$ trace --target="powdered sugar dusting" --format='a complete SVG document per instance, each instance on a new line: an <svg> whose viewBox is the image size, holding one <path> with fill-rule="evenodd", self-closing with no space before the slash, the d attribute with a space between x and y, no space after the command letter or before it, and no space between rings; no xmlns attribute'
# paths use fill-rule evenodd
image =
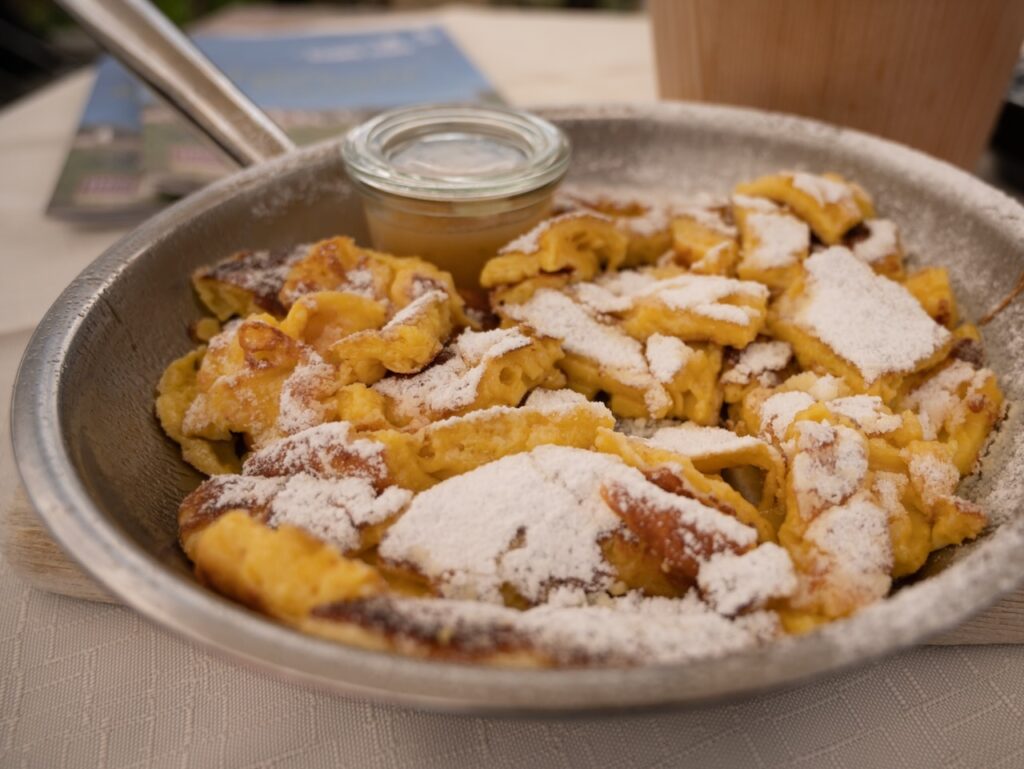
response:
<svg viewBox="0 0 1024 769"><path fill-rule="evenodd" d="M611 413L604 404L596 403L577 392L567 388L558 390L544 389L536 389L531 392L524 403L524 407L538 410L547 413L553 413L570 409L589 404L599 406L605 413Z"/></svg>
<svg viewBox="0 0 1024 769"><path fill-rule="evenodd" d="M702 426L691 423L685 423L680 425L660 427L648 438L649 442L660 447L691 457L701 457L734 452L765 445L764 441L752 436L741 436L727 429L711 426Z"/></svg>
<svg viewBox="0 0 1024 769"><path fill-rule="evenodd" d="M267 507L284 484L284 479L226 474L214 476L206 480L200 488L203 500L202 505L206 512L225 511L236 508L250 510Z"/></svg>
<svg viewBox="0 0 1024 769"><path fill-rule="evenodd" d="M902 406L917 411L925 438L933 441L941 430L954 430L962 424L967 414L969 401L993 374L989 369L976 369L965 361L955 360L935 374L904 398Z"/></svg>
<svg viewBox="0 0 1024 769"><path fill-rule="evenodd" d="M847 389L843 381L839 378L832 375L816 375L814 381L807 386L807 392L819 401L830 401L840 397Z"/></svg>
<svg viewBox="0 0 1024 769"><path fill-rule="evenodd" d="M252 294L257 304L271 312L284 310L277 297L293 265L305 256L310 250L310 244L302 244L292 248L273 250L247 251L239 253L217 263L211 268L201 269L197 274L198 278L219 281L233 285Z"/></svg>
<svg viewBox="0 0 1024 769"><path fill-rule="evenodd" d="M343 614L341 618L374 627L376 617L388 617L404 638L419 640L449 639L471 656L511 650L529 651L558 664L668 664L715 658L755 646L782 635L778 619L773 612L756 611L731 619L712 610L692 591L680 599L645 597L633 592L619 598L602 600L596 603L576 602L546 604L521 611L474 601L444 600L392 597L371 599ZM320 613L331 616L331 606Z"/></svg>
<svg viewBox="0 0 1024 769"><path fill-rule="evenodd" d="M502 255L514 253L531 254L536 253L540 248L541 237L554 225L558 223L583 218L595 218L605 221L610 221L609 217L593 211L571 211L542 221L529 231L508 243L497 252Z"/></svg>
<svg viewBox="0 0 1024 769"><path fill-rule="evenodd" d="M548 589L559 584L576 584L592 592L608 590L612 581L611 567L604 560L598 541L623 524L599 496L600 477L625 469L615 458L577 449L543 446L529 453L508 456L441 483L418 495L400 520L385 535L378 550L382 559L411 565L438 584L444 597L502 602L501 585L510 584L531 603L542 602Z"/></svg>
<svg viewBox="0 0 1024 769"><path fill-rule="evenodd" d="M838 205L853 210L857 210L857 205L850 188L841 182L818 175L801 172L789 172L785 174L790 177L793 187L812 197L820 205Z"/></svg>
<svg viewBox="0 0 1024 769"><path fill-rule="evenodd" d="M695 272L705 271L709 273L715 270L717 267L719 259L724 251L734 244L732 241L724 241L713 246L707 250L702 258L694 262L691 266L691 270ZM670 252L672 257L668 263L674 263L674 252Z"/></svg>
<svg viewBox="0 0 1024 769"><path fill-rule="evenodd" d="M387 377L373 385L373 389L393 400L397 412L407 418L451 413L470 406L477 397L480 384L489 364L507 354L531 344L531 339L516 328L479 332L467 329L440 355L441 362L432 364L417 374L403 377Z"/></svg>
<svg viewBox="0 0 1024 769"><path fill-rule="evenodd" d="M953 495L960 481L960 476L956 467L952 462L930 453L910 451L904 448L900 454L907 462L910 476L915 485L920 491L924 503L930 507L942 500Z"/></svg>
<svg viewBox="0 0 1024 769"><path fill-rule="evenodd" d="M762 435L780 440L785 436L786 431L798 413L812 406L816 399L807 393L800 391L788 391L773 394L763 402L760 409L761 427Z"/></svg>
<svg viewBox="0 0 1024 769"><path fill-rule="evenodd" d="M704 560L703 553L707 546L697 539L702 538L712 543L711 550L715 552L726 549L744 550L754 547L757 542L757 532L733 517L689 497L674 494L646 481L638 474L621 472L604 478L610 496L617 499L624 507L670 511L678 522L679 534L698 560Z"/></svg>
<svg viewBox="0 0 1024 769"><path fill-rule="evenodd" d="M582 302L598 313L623 313L635 306L638 301L648 299L659 301L674 310L691 312L711 319L747 326L761 314L750 306L728 304L727 300L742 297L758 300L767 298L768 292L765 286L755 282L738 280L715 275L704 275L688 273L660 279L647 272L626 270L601 276L593 282L576 284L569 290Z"/></svg>
<svg viewBox="0 0 1024 769"><path fill-rule="evenodd" d="M274 442L250 455L243 466L243 474L268 477L292 475L303 472L321 478L335 478L353 475L366 478L379 487L387 477L387 466L384 460L384 446L376 441L355 437L349 422L339 421L319 425Z"/></svg>
<svg viewBox="0 0 1024 769"><path fill-rule="evenodd" d="M301 353L299 362L283 383L279 398L279 411L276 424L279 431L286 435L293 434L322 423L328 418L330 411L329 405L325 401L334 389L335 369L311 348L303 347Z"/></svg>
<svg viewBox="0 0 1024 769"><path fill-rule="evenodd" d="M540 607L527 613L525 620L527 632L537 639L543 649L580 649L588 656L606 660L676 662L706 658L751 647L780 633L776 615L760 612L730 620L707 608L691 593L684 599L642 598L633 594L610 604L563 609Z"/></svg>
<svg viewBox="0 0 1024 769"><path fill-rule="evenodd" d="M792 358L792 348L787 342L772 340L774 341L755 341L741 351L737 360L720 378L721 383L728 384L746 385L756 381L768 387L776 383L771 375L783 370Z"/></svg>
<svg viewBox="0 0 1024 769"><path fill-rule="evenodd" d="M739 208L751 211L756 211L766 213L779 212L783 210L781 206L766 198L750 196L741 194L735 194L732 198L733 204Z"/></svg>
<svg viewBox="0 0 1024 769"><path fill-rule="evenodd" d="M753 235L755 242L752 248L748 248L744 255L744 265L751 268L762 269L783 268L798 263L807 252L810 245L810 230L807 224L801 220L787 214L753 212L746 217L746 225Z"/></svg>
<svg viewBox="0 0 1024 769"><path fill-rule="evenodd" d="M715 208L692 205L678 206L672 212L674 216L689 218L704 228L734 239L738 234L735 226L726 222L720 210Z"/></svg>
<svg viewBox="0 0 1024 769"><path fill-rule="evenodd" d="M683 274L655 282L637 293L636 297L653 297L673 310L688 311L713 319L743 325L750 324L758 312L751 307L725 304L723 300L740 296L756 299L766 299L768 294L767 288L761 284L750 281L742 281L724 277L711 275Z"/></svg>
<svg viewBox="0 0 1024 769"><path fill-rule="evenodd" d="M287 524L298 527L346 552L356 550L360 543L360 530L369 525L380 523L397 514L412 497L412 493L399 487L389 487L379 494L365 478L354 477L324 479L301 473L288 478L271 503L268 524L275 527Z"/></svg>
<svg viewBox="0 0 1024 769"><path fill-rule="evenodd" d="M858 433L850 428L809 421L801 421L796 424L797 434L794 445L787 445L787 451L790 455L791 481L795 492L798 512L806 519L815 518L823 509L842 504L864 486L868 469L867 446L865 439Z"/></svg>
<svg viewBox="0 0 1024 769"><path fill-rule="evenodd" d="M828 409L834 413L851 419L859 429L869 435L877 435L891 432L901 427L902 419L897 415L890 413L878 396L857 395L833 399L828 401Z"/></svg>
<svg viewBox="0 0 1024 769"><path fill-rule="evenodd" d="M806 297L796 314L796 322L857 368L866 381L871 382L888 373L912 371L921 361L925 360L950 341L950 332L930 318L917 301L904 287L874 272L844 247L832 247L808 258L804 263L807 273Z"/></svg>
<svg viewBox="0 0 1024 769"><path fill-rule="evenodd" d="M344 277L344 282L335 290L344 292L351 293L373 299L377 298L373 273L365 266L360 266L346 271Z"/></svg>
<svg viewBox="0 0 1024 769"><path fill-rule="evenodd" d="M589 358L611 368L632 372L639 375L647 371L647 365L640 343L610 325L602 323L569 297L556 291L544 289L538 291L524 304L505 306L505 312L512 318L526 324L542 335L559 339L567 351Z"/></svg>
<svg viewBox="0 0 1024 769"><path fill-rule="evenodd" d="M602 322L565 294L547 289L538 290L526 303L504 307L505 314L531 327L537 334L558 339L566 351L591 360L613 373L625 382L645 391L649 409L654 413L670 404L668 395L652 375L641 343L611 325Z"/></svg>
<svg viewBox="0 0 1024 769"><path fill-rule="evenodd" d="M573 285L568 291L593 310L600 313L619 313L627 311L633 306L635 297L658 284L658 279L651 272L638 270L624 270L602 274L594 280Z"/></svg>
<svg viewBox="0 0 1024 769"><path fill-rule="evenodd" d="M891 212L910 215L906 226L916 251L930 260L953 262L958 283L967 288L963 299L968 312L983 308L991 297L991 265L999 263L983 253L992 242L985 239L999 217L1004 223L999 233L1020 232L1020 210L1003 197L949 168L941 168L892 145L859 135L776 116L729 111L721 108L680 106L671 113L675 118L694 114L736 127L744 135L770 143L772 133L793 133L816 159L837 158L836 165L845 165L870 180ZM1007 569L990 565L1001 561L1005 550L994 551L987 542L966 559L956 555L957 567L920 585L903 590L892 600L826 631L837 649L850 659L850 650L883 649L895 637L910 639L907 629L917 618L945 616L935 599L939 592L959 593L959 589L978 584L982 575L1009 587ZM999 436L1001 456L986 464L985 478L979 492L1008 519L1019 505L1021 487L1019 412L1011 411L1010 427ZM757 170L772 162L769 156L734 155L735 162L703 162L700 154L682 145L675 161L691 162L692 173L682 184L713 184L724 190L754 163ZM1006 387L1019 395L1020 367L1013 354L1022 338L1010 322L999 321L991 332L997 366L1005 376ZM611 152L584 161L581 173L597 177L622 164ZM639 167L629 170L632 179L654 180L664 173L662 169ZM604 108L614 117L662 114L646 109ZM996 535L1001 546L1007 539L1020 540L1016 527L1009 527ZM905 194L906 189L915 186L926 193L921 200ZM955 221L949 209L963 204L965 215ZM984 219L974 216L985 205ZM976 587L970 591L972 601L979 594ZM1003 448L1011 462L1002 462ZM641 652L638 661L647 661Z"/></svg>
<svg viewBox="0 0 1024 769"><path fill-rule="evenodd" d="M843 593L853 605L863 605L885 597L891 587L892 553L887 512L871 501L867 494L860 494L843 504L831 507L819 515L806 530L805 539L815 545L824 556L828 564L825 582L832 590Z"/></svg>
<svg viewBox="0 0 1024 769"><path fill-rule="evenodd" d="M555 208L590 213L602 213L613 218L618 228L628 234L640 237L650 237L668 231L675 201L672 194L602 186L579 187L574 185L564 185L556 194Z"/></svg>
<svg viewBox="0 0 1024 769"><path fill-rule="evenodd" d="M528 346L531 342L530 338L517 329L495 329L488 331L475 331L470 329L464 330L454 341L454 352L462 359L470 363L478 363L484 360L497 358L515 350Z"/></svg>
<svg viewBox="0 0 1024 769"><path fill-rule="evenodd" d="M183 507L192 523L210 519L231 510L240 509L273 527L284 525L296 526L345 552L359 551L362 528L385 521L399 513L412 497L412 493L397 486L390 486L379 492L368 477L356 475L344 477L319 477L303 472L288 476L220 475L208 480L188 498Z"/></svg>
<svg viewBox="0 0 1024 769"><path fill-rule="evenodd" d="M769 601L789 597L797 589L797 578L790 556L784 549L773 543L767 542L746 553L719 553L714 555L702 566L698 576L698 585L705 600L719 613L731 616L745 610L763 608Z"/></svg>
<svg viewBox="0 0 1024 769"><path fill-rule="evenodd" d="M381 331L388 331L398 326L408 324L427 311L431 305L442 303L448 301L448 294L443 290L432 289L420 294L400 310L382 327Z"/></svg>
<svg viewBox="0 0 1024 769"><path fill-rule="evenodd" d="M852 251L857 258L869 264L876 264L891 255L900 253L901 249L897 225L892 221L885 219L871 219L866 221L861 225L867 230L867 236L855 242L852 246Z"/></svg>
<svg viewBox="0 0 1024 769"><path fill-rule="evenodd" d="M614 568L605 560L600 546L603 539L615 531L626 532L616 509L665 510L677 520L683 544L698 558L710 547L716 551L728 546L747 550L757 544L757 532L734 518L689 497L672 494L649 482L641 473L614 456L567 447L542 446L530 452L508 456L441 483L416 496L401 519L387 531L378 552L387 561L408 564L431 580L445 597L501 602L506 584L532 604L545 602L551 590L569 585L592 595L608 592L614 583Z"/></svg>
<svg viewBox="0 0 1024 769"><path fill-rule="evenodd" d="M632 308L634 295L641 289L651 285L656 281L650 274L633 271L624 271L599 277L597 281L589 281L573 285L570 289L571 294L594 312L605 314L623 313Z"/></svg>
<svg viewBox="0 0 1024 769"><path fill-rule="evenodd" d="M860 134L783 117L702 105L659 105L655 108L601 108L600 114L617 119L656 118L685 120L696 117L712 126L724 125L764 149L762 153L733 153L723 160L699 143L695 149L686 141L656 148L660 164L640 163L628 170L631 179L648 182L664 178L666 162L689 170L679 183L688 186L710 184L725 190L740 176L766 169L772 162L772 136L786 134L786 141L805 148L809 162L842 165L867 180L893 214L899 214L913 249L927 259L951 266L968 313L984 310L992 298L993 269L1009 246L992 243L996 235L1007 244L1021 241L1021 214L1018 205L989 187L947 166L932 163L920 155L911 155L905 148ZM918 585L901 590L893 599L860 613L854 620L824 631L844 660L852 659L851 652L877 651L890 648L893 639L911 640L913 624L928 617L930 629L946 613L942 594L968 592L971 602L988 596L978 584L998 582L1003 588L1010 587L1005 543L1020 541L1018 526L998 531L992 542L955 555L956 566ZM1023 486L1019 409L1013 408L1008 428L996 437L1000 444L985 465L986 473L977 493L1006 520L1017 512ZM1019 312L1007 314L989 329L989 344L1007 388L1017 398L1023 378L1015 350L1024 348ZM580 158L574 172L597 179L623 167L610 143L606 153ZM914 187L923 193L919 198L912 195ZM578 118L575 110L565 113Z"/></svg>
<svg viewBox="0 0 1024 769"><path fill-rule="evenodd" d="M654 334L647 339L645 353L651 372L658 381L665 384L670 384L680 371L684 369L692 357L694 351L678 338L658 334Z"/></svg>
<svg viewBox="0 0 1024 769"><path fill-rule="evenodd" d="M568 389L552 390L534 389L521 407L497 406L472 411L466 414L432 422L433 427L447 426L463 423L471 423L475 421L486 422L499 415L522 414L523 409L554 418L585 410L598 420L606 420L610 422L614 420L612 413L603 403L591 401L581 394Z"/></svg>

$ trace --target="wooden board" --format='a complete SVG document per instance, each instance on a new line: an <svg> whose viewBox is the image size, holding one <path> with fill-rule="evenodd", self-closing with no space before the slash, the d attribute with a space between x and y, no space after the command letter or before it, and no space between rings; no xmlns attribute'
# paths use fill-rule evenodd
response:
<svg viewBox="0 0 1024 769"><path fill-rule="evenodd" d="M88 600L115 603L119 601L103 588L56 544L31 507L22 488L18 489L7 503L7 508L3 515L1 536L4 550L4 557L18 575L34 587L46 591Z"/></svg>
<svg viewBox="0 0 1024 769"><path fill-rule="evenodd" d="M805 0L649 0L661 97L739 105L808 116L890 138L972 170L987 143L1024 35L1024 4L1017 0L903 0L896 2L849 0L809 3ZM722 55L721 40L729 40L729 51L741 51L743 55Z"/></svg>
<svg viewBox="0 0 1024 769"><path fill-rule="evenodd" d="M61 550L38 519L20 488L9 503L2 521L5 556L16 572L31 585L42 590L87 600L115 603L117 599L112 596ZM974 617L956 629L929 641L930 644L949 645L1011 644L1024 643L1024 588L1008 596L990 609Z"/></svg>

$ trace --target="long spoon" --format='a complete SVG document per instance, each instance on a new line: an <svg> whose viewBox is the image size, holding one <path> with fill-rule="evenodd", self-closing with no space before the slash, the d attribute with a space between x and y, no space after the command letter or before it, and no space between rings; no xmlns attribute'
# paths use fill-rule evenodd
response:
<svg viewBox="0 0 1024 769"><path fill-rule="evenodd" d="M231 82L191 41L147 0L58 0L59 4L81 24L93 38L122 64L138 76L242 166L249 166L295 149L295 145L275 123Z"/></svg>

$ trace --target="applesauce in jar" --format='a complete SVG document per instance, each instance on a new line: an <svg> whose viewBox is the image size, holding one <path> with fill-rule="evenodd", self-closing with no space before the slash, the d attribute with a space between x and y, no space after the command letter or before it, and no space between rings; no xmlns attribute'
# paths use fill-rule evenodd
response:
<svg viewBox="0 0 1024 769"><path fill-rule="evenodd" d="M565 134L550 122L524 112L495 107L433 106L402 109L384 113L350 131L343 144L343 158L350 177L361 193L373 247L392 254L427 258L452 274L460 288L476 288L483 264L497 253L498 249L548 216L553 193L568 168L571 147Z"/></svg>

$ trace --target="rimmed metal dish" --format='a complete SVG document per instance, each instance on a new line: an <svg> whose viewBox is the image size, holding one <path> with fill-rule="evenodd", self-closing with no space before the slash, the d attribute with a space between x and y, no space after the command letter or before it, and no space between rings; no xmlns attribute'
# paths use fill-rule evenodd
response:
<svg viewBox="0 0 1024 769"><path fill-rule="evenodd" d="M189 349L186 326L201 314L187 280L191 270L244 247L278 247L344 232L365 239L364 223L336 143L326 143L261 165L207 188L146 223L100 257L69 286L44 318L28 347L16 384L11 423L19 469L33 504L62 546L104 585L139 612L171 630L266 671L337 691L410 705L465 711L560 712L695 703L783 686L895 651L952 626L990 604L1020 581L1024 520L1015 515L1024 497L1024 441L1019 411L1013 407L968 494L987 507L998 523L981 541L950 554L929 578L899 590L893 597L822 631L732 656L682 665L617 669L520 671L425 661L354 649L309 637L280 626L197 585L176 542L175 512L179 501L201 478L184 464L153 418L154 385L167 361ZM967 316L977 317L1002 297L1024 267L1024 208L962 171L896 144L803 119L736 108L663 104L566 108L540 111L568 131L576 151L571 180L692 192L727 192L738 180L782 168L835 170L859 181L875 195L879 209L900 223L912 256L950 269ZM1010 401L1020 401L1024 384L1024 305L1010 305L986 330L986 346Z"/></svg>

